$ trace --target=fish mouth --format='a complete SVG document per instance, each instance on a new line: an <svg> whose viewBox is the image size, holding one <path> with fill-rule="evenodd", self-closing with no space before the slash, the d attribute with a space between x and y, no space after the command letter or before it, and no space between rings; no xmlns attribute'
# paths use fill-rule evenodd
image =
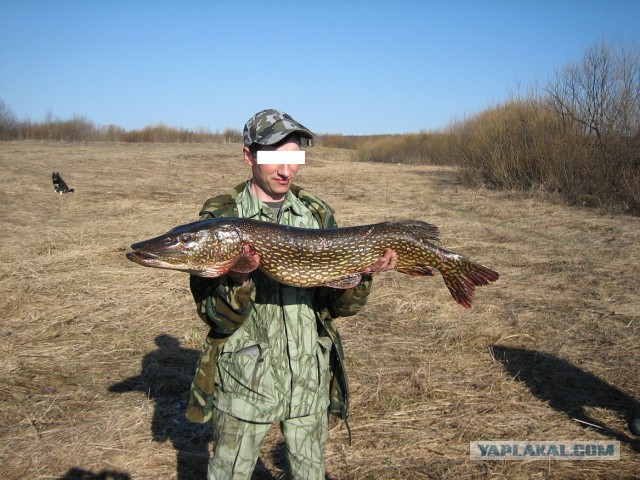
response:
<svg viewBox="0 0 640 480"><path fill-rule="evenodd" d="M162 254L158 254L150 253L145 251L131 250L126 253L126 259L143 266L182 271L189 272L194 272L196 269L188 265L170 259L164 258Z"/></svg>
<svg viewBox="0 0 640 480"><path fill-rule="evenodd" d="M204 277L217 277L226 273L233 262L224 262L211 265L191 265L171 261L163 257L162 254L155 254L144 251L131 250L125 253L127 259L142 266L159 268L180 271ZM130 247L134 248L135 244Z"/></svg>
<svg viewBox="0 0 640 480"><path fill-rule="evenodd" d="M159 262L158 258L154 255L146 252L142 252L134 250L126 252L126 258L129 260L142 265L148 266Z"/></svg>
<svg viewBox="0 0 640 480"><path fill-rule="evenodd" d="M162 266L166 268L170 264L181 263L183 253L177 248L179 244L171 237L164 236L131 244L129 250L126 254L127 259L144 266Z"/></svg>
<svg viewBox="0 0 640 480"><path fill-rule="evenodd" d="M154 254L146 252L141 252L137 250L132 250L126 253L127 259L144 267L158 267L164 264L164 262Z"/></svg>

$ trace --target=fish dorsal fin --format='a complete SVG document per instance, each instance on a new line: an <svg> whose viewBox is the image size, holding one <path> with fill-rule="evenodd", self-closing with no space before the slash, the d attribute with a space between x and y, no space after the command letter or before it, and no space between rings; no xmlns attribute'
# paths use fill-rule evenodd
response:
<svg viewBox="0 0 640 480"><path fill-rule="evenodd" d="M439 240L439 229L437 226L418 220L393 220L385 222L389 226L407 231L424 240L435 241Z"/></svg>

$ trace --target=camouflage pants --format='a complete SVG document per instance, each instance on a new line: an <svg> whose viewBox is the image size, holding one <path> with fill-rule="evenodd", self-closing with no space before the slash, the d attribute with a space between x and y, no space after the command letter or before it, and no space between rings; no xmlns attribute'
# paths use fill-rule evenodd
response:
<svg viewBox="0 0 640 480"><path fill-rule="evenodd" d="M252 475L259 456L261 447L271 424L265 423L255 423L244 421L215 409L213 417L214 452L209 464L208 480L229 480L250 479ZM323 410L319 414L285 420L280 423L285 438L287 454L293 480L325 480L324 450L328 433L328 424L327 411Z"/></svg>

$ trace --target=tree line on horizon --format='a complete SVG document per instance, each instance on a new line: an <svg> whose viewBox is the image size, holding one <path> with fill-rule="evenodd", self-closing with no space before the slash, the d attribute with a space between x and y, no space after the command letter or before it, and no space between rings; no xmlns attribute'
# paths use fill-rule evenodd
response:
<svg viewBox="0 0 640 480"><path fill-rule="evenodd" d="M65 120L53 118L52 112L47 113L44 121L18 120L12 110L4 101L0 98L0 141L17 140L37 140L79 142L100 141L142 143L202 143L206 142L225 143L235 143L242 142L242 133L236 129L228 128L220 132L214 132L206 128L202 128L194 130L173 127L160 123L140 129L127 130L117 125L99 126L83 116L75 115L70 119Z"/></svg>
<svg viewBox="0 0 640 480"><path fill-rule="evenodd" d="M613 45L603 40L585 50L581 58L560 69L544 84L531 86L529 92L450 124L437 131L402 134L350 136L339 134L324 134L317 137L316 144L324 147L353 149L355 160L372 162L445 165L459 166L461 180L467 185L528 191L545 191L559 194L571 203L640 215L640 49L637 43ZM121 142L195 142L242 143L241 131L229 128L219 133L201 129L195 131L159 124L138 130L128 130L112 125L100 127L80 115L68 120L55 120L49 113L43 122L18 121L9 107L0 99L0 140L108 141Z"/></svg>

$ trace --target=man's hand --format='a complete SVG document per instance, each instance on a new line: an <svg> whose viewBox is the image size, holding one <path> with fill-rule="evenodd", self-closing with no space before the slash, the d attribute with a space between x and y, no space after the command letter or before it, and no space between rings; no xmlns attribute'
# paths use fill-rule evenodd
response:
<svg viewBox="0 0 640 480"><path fill-rule="evenodd" d="M260 263L260 256L248 245L244 245L242 257L237 262L228 273L228 275L236 284L243 285L248 281L250 273L258 268Z"/></svg>
<svg viewBox="0 0 640 480"><path fill-rule="evenodd" d="M367 274L373 275L388 271L394 270L396 268L397 260L397 256L393 249L387 249L382 257L375 263L364 269L364 273L369 273Z"/></svg>

